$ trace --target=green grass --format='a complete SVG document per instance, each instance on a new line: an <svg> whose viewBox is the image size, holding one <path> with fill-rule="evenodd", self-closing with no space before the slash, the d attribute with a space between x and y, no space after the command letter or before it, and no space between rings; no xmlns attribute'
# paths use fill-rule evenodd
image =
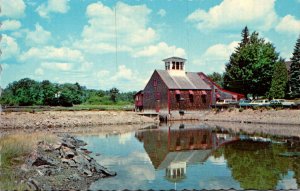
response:
<svg viewBox="0 0 300 191"><path fill-rule="evenodd" d="M17 173L20 165L24 163L27 156L36 148L38 141L43 140L49 142L53 142L57 139L54 135L42 133L33 133L31 134L19 133L5 136L0 138L0 190L23 190L27 189L26 183L20 183L20 177L18 177L19 173Z"/></svg>

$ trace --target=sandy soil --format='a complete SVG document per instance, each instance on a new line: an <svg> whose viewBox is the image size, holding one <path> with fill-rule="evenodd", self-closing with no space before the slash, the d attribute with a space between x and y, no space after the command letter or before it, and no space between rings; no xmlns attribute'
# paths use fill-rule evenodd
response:
<svg viewBox="0 0 300 191"><path fill-rule="evenodd" d="M202 121L216 121L223 122L221 121L231 122L250 123L271 124L293 125L300 125L300 110L288 110L290 109L282 110L256 110L248 109L241 112L240 113L239 109L234 109L233 111L225 110L226 111L214 112L210 112L204 116L199 119Z"/></svg>
<svg viewBox="0 0 300 191"><path fill-rule="evenodd" d="M102 126L101 130L102 129L109 128L110 133L114 131L121 125L138 125L138 127L144 124L151 123L156 123L155 119L150 118L143 116L138 115L134 112L112 111L47 111L43 112L32 113L24 112L2 112L0 116L0 131L20 130L21 129L25 131L34 129L39 130L62 131L77 131L78 129L74 127L80 127L79 130L83 127L98 126Z"/></svg>

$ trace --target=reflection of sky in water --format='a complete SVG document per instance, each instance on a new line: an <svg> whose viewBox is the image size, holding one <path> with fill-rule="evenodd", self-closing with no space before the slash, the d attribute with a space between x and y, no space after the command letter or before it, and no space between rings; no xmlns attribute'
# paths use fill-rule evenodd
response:
<svg viewBox="0 0 300 191"><path fill-rule="evenodd" d="M79 137L88 143L87 148L95 153L100 153L100 156L94 156L99 163L109 169L117 172L117 176L112 178L102 179L93 183L90 189L102 189L117 190L128 189L132 190L141 189L152 189L156 190L163 189L175 189L175 182L169 182L165 177L165 169L159 170L155 170L148 155L145 151L142 143L137 140L134 136L134 132L123 136L118 135L105 137L106 136L91 136ZM187 171L186 178L181 181L176 183L176 189L209 189L232 188L240 189L239 183L232 178L230 170L226 167L226 161L223 157L215 158L211 156L206 162L200 164L188 165L186 171Z"/></svg>
<svg viewBox="0 0 300 191"><path fill-rule="evenodd" d="M286 175L282 178L283 179L279 181L277 186L276 189L285 189L283 190L292 189L296 189L298 188L297 185L296 179L294 177L294 172L292 171L288 171L287 175Z"/></svg>
<svg viewBox="0 0 300 191"><path fill-rule="evenodd" d="M135 133L130 133L111 135L87 136L78 137L87 142L87 149L93 151L92 155L100 164L117 173L116 177L101 179L93 183L90 188L94 190L104 189L109 190L125 190L123 189L135 190L139 189L146 190L152 189L156 190L179 189L177 190L188 189L241 189L239 181L243 181L251 186L251 178L239 171L231 171L227 164L235 165L243 167L243 163L238 163L239 155L243 153L236 150L232 150L233 146L225 147L227 152L226 159L222 153L218 158L213 156L201 157L210 153L210 150L197 150L189 151L183 150L178 152L170 151L167 148L162 138L167 135L165 131L153 131L149 130L144 134L137 134L139 139L143 139L142 143L135 137ZM294 171L282 170L280 177L277 183L276 189L298 189ZM168 166L168 173L173 172L174 167L179 168L184 168L184 175L175 181L166 178L166 169ZM253 170L252 173L258 170L269 170L263 165L258 166L260 167L246 170ZM157 151L166 154L156 158ZM232 176L234 173L238 177L236 181ZM159 170L154 168L152 161L154 162ZM270 164L263 160L261 164ZM155 141L161 140L161 145ZM233 154L235 161L231 156L229 153ZM251 159L255 164L255 157ZM240 144L237 149L243 148ZM263 182L271 183L266 180L263 180ZM101 155L96 156L97 152ZM252 146L247 143L246 146ZM247 151L248 154L253 151ZM243 159L249 161L249 158Z"/></svg>

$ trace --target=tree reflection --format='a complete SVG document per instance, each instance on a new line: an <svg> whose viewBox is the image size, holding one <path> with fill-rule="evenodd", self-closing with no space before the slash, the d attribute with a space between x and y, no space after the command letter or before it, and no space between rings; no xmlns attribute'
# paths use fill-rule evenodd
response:
<svg viewBox="0 0 300 191"><path fill-rule="evenodd" d="M242 188L247 189L275 189L279 180L285 175L287 174L288 170L293 170L293 164L299 167L298 163L294 163L294 159L279 156L279 153L286 152L288 148L283 144L273 144L266 142L243 141L239 141L232 144L225 145L224 152L224 156L227 160L228 164L228 167L232 169L232 175L236 180L240 182ZM299 183L299 169L298 172L294 171L297 177L298 185Z"/></svg>

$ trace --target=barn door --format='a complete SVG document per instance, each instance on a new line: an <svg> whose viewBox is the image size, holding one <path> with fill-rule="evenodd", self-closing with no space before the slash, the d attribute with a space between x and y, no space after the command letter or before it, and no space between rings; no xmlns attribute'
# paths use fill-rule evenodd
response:
<svg viewBox="0 0 300 191"><path fill-rule="evenodd" d="M156 100L156 112L158 113L160 110L160 100Z"/></svg>

